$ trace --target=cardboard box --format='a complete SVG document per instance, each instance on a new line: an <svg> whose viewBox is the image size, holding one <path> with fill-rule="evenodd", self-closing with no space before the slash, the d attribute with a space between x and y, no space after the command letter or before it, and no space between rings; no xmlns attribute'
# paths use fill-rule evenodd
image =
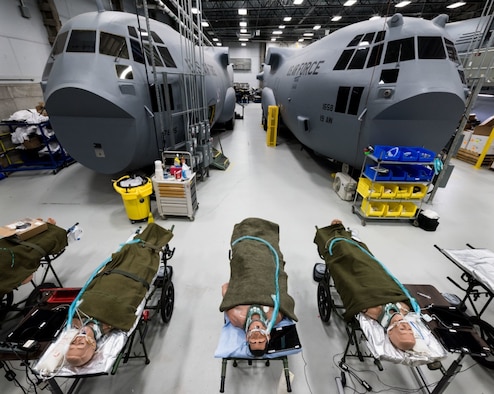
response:
<svg viewBox="0 0 494 394"><path fill-rule="evenodd" d="M463 139L461 144L461 148L466 149L469 142L473 133L473 130L464 130L463 132L462 130Z"/></svg>
<svg viewBox="0 0 494 394"><path fill-rule="evenodd" d="M472 135L468 144L467 145L466 149L473 152L480 154L481 154L486 144L489 137L490 136L486 136L473 134ZM494 154L494 143L493 145L492 143L487 152L487 154L491 155Z"/></svg>
<svg viewBox="0 0 494 394"><path fill-rule="evenodd" d="M47 223L41 220L26 218L17 222L6 225L0 228L0 237L5 237L16 236L19 240L23 241L28 239L45 231L48 229Z"/></svg>
<svg viewBox="0 0 494 394"><path fill-rule="evenodd" d="M494 115L488 118L479 125L474 128L474 130L473 134L477 135L488 136L490 135L492 130L494 126Z"/></svg>

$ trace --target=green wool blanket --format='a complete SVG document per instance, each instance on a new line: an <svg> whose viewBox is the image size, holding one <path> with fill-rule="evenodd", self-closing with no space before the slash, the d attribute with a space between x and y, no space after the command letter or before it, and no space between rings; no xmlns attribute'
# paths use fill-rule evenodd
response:
<svg viewBox="0 0 494 394"><path fill-rule="evenodd" d="M0 295L7 293L18 287L21 283L37 270L40 265L42 259L50 255L56 255L65 249L67 245L67 234L66 230L55 225L47 223L48 229L43 232L32 237L25 241L19 241L13 236L0 239Z"/></svg>
<svg viewBox="0 0 494 394"><path fill-rule="evenodd" d="M295 300L288 294L287 285L287 275L284 269L285 262L279 247L279 226L275 223L257 218L248 218L235 225L231 239L231 247L232 253L230 263L230 275L229 286L220 306L220 311L225 311L239 305L249 305L256 304L274 307L274 302L270 295L275 295L275 282L276 264L274 255L267 245L257 240L246 239L234 244L235 241L241 237L246 236L261 238L274 248L279 258L279 273L280 311L283 315L296 321L298 320L294 312Z"/></svg>
<svg viewBox="0 0 494 394"><path fill-rule="evenodd" d="M173 233L151 222L142 232L134 238L144 242L127 243L117 252L112 254L111 259L100 271L90 283L82 295L82 302L79 308L85 314L101 322L126 331L131 329L137 319L137 308L143 300L159 268L160 259L159 252L173 237Z"/></svg>
<svg viewBox="0 0 494 394"><path fill-rule="evenodd" d="M345 310L344 317L347 322L358 313L367 308L394 302L402 301L409 304L408 298L400 287L379 262L369 255L370 251L364 243L355 241L341 223L316 230L314 242L317 246L320 257L324 260L334 282L335 287L342 300ZM329 249L332 240L340 238L352 241L338 240L333 243L331 255ZM360 245L364 250L360 249L356 244Z"/></svg>

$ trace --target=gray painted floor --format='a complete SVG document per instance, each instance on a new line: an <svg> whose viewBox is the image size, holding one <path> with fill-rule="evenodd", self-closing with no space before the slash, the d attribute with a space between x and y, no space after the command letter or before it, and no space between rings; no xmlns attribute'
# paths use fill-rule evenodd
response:
<svg viewBox="0 0 494 394"><path fill-rule="evenodd" d="M294 141L280 136L276 148L266 146L259 104L247 104L243 120L237 120L234 131L221 133L221 145L231 164L227 171L211 169L209 179L196 185L199 205L194 222L184 218L161 219L152 200L152 210L156 222L166 228L173 226L175 235L169 245L177 249L170 263L174 268L175 306L171 322L166 327L160 320L152 321L146 340L151 360L149 366L137 359L121 365L116 375L87 378L80 383L76 393L217 393L220 385L221 360L213 358L224 318L218 309L221 299L221 285L229 279L228 251L233 225L248 217L257 216L280 224L280 247L285 257L290 291L296 302L296 311L300 320L297 326L304 351L289 358L293 393L336 393L335 377L341 375L337 365L345 346L347 337L342 322L332 320L330 325L324 325L319 318L316 297L317 284L312 280L312 267L320 260L313 240L316 226L327 226L333 218L341 218L345 225L357 230L360 238L402 283L431 284L442 292L461 293L446 277L460 279L460 271L435 248L434 244L447 248L464 248L466 243L494 250L494 172L485 168L477 170L471 165L454 160L455 169L446 188L439 189L432 204L424 206L440 214L440 224L436 232L428 232L404 222L382 221L368 222L365 227L351 209L351 203L340 199L332 189L334 168L326 162L311 156ZM130 224L120 196L113 188L111 176L99 175L76 163L57 174L25 172L13 174L0 182L1 223L9 223L24 217L55 217L59 226L67 228L78 221L84 231L82 239L71 244L54 265L65 287L82 286L94 269L119 247L140 224ZM271 366L241 364L238 368L228 367L225 392L230 394L251 393L281 393L287 390L283 381L279 384L282 371L281 362L272 362ZM412 368L384 362L384 371L380 373L370 360L363 363L349 358L347 363L378 392L421 392ZM494 374L466 356L460 372L452 381L446 392L476 394L493 392ZM0 374L0 385L2 394L22 393ZM357 381L348 376L347 393L366 391ZM422 368L431 385L439 379L441 374ZM27 387L28 383L19 364L13 363L21 383ZM58 379L65 393L73 380ZM492 305L483 316L494 325ZM457 358L452 354L443 364L447 367ZM25 285L15 296L20 297L29 290Z"/></svg>

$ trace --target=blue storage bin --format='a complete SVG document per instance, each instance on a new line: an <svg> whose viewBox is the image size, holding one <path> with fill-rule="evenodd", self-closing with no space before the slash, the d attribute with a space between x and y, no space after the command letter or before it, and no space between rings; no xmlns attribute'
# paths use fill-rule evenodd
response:
<svg viewBox="0 0 494 394"><path fill-rule="evenodd" d="M418 161L418 152L416 148L408 147L405 146L400 148L401 152L401 161L406 162L414 162Z"/></svg>
<svg viewBox="0 0 494 394"><path fill-rule="evenodd" d="M430 168L425 166L419 165L411 165L406 168L406 174L407 172L406 181L428 182L433 179L434 171Z"/></svg>
<svg viewBox="0 0 494 394"><path fill-rule="evenodd" d="M377 159L385 161L400 161L401 157L401 152L400 147L396 146L375 145L373 154Z"/></svg>
<svg viewBox="0 0 494 394"><path fill-rule="evenodd" d="M414 148L417 152L417 157L416 161L425 162L433 162L436 156L434 152L421 147L414 147Z"/></svg>
<svg viewBox="0 0 494 394"><path fill-rule="evenodd" d="M368 164L365 168L364 173L369 179L377 181L388 181L391 179L392 173L391 169L380 166L379 169L376 163L376 165L372 165Z"/></svg>
<svg viewBox="0 0 494 394"><path fill-rule="evenodd" d="M406 180L407 173L406 172L404 168L400 166L393 166L391 173L392 172L390 179L392 181L402 181Z"/></svg>

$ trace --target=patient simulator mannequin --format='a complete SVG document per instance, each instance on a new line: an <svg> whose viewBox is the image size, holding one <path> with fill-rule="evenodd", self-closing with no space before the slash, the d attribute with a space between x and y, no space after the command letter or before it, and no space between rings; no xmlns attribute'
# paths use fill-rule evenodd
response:
<svg viewBox="0 0 494 394"><path fill-rule="evenodd" d="M246 334L246 340L249 344L249 348L252 354L257 357L262 356L266 351L270 338L270 334L267 332L268 322L272 319L273 307L254 305L238 305L224 312L226 313L230 321L234 326L245 330ZM228 288L228 283L222 284L222 296L224 296ZM283 318L282 314L278 313L275 324L279 323Z"/></svg>
<svg viewBox="0 0 494 394"><path fill-rule="evenodd" d="M398 349L405 351L413 349L416 343L416 339L411 326L405 319L405 315L409 312L409 306L404 302L396 302L394 303L387 303L383 305L371 306L360 311L365 314L365 315L377 321L383 327L387 334L391 343ZM343 226L342 221L338 219L334 219L331 223L331 226ZM352 235L353 240L360 241Z"/></svg>
<svg viewBox="0 0 494 394"><path fill-rule="evenodd" d="M84 324L80 319L74 318L72 324L73 327L79 329L79 333L73 338L66 353L65 359L72 367L79 367L84 365L90 361L96 352L97 342L100 338L111 330L111 326L99 323L93 320L87 320Z"/></svg>

